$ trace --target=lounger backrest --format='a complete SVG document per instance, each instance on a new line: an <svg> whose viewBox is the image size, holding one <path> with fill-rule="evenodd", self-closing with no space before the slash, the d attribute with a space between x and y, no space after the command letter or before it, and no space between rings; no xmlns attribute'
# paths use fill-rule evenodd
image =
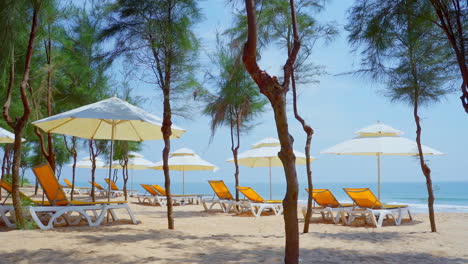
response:
<svg viewBox="0 0 468 264"><path fill-rule="evenodd" d="M211 187L219 199L226 200L232 200L234 199L228 188L222 180L211 180L209 181L208 181Z"/></svg>
<svg viewBox="0 0 468 264"><path fill-rule="evenodd" d="M311 195L312 193L312 197L318 205L326 207L330 207L334 208L342 206L341 205L329 189L313 189ZM309 188L306 188L306 191L309 192Z"/></svg>
<svg viewBox="0 0 468 264"><path fill-rule="evenodd" d="M159 185L152 185L153 188L162 195L166 196L164 195L166 195L166 192L164 188L163 188Z"/></svg>
<svg viewBox="0 0 468 264"><path fill-rule="evenodd" d="M66 184L67 185L71 188L73 187L73 186L69 180L67 179L63 179L63 180Z"/></svg>
<svg viewBox="0 0 468 264"><path fill-rule="evenodd" d="M111 188L111 190L117 191L121 191L120 190L117 186L114 181L111 181L107 178L105 178L106 183L109 184L110 184Z"/></svg>
<svg viewBox="0 0 468 264"><path fill-rule="evenodd" d="M149 185L145 184L141 184L142 187L149 193L154 196L160 195Z"/></svg>
<svg viewBox="0 0 468 264"><path fill-rule="evenodd" d="M356 205L362 208L369 208L374 209L383 207L382 206L382 204L369 188L344 188L344 190L353 201Z"/></svg>
<svg viewBox="0 0 468 264"><path fill-rule="evenodd" d="M52 169L48 163L41 165L32 168L32 169L38 180L45 194L51 205L68 205L70 204L65 193L61 187L57 179L56 178Z"/></svg>
<svg viewBox="0 0 468 264"><path fill-rule="evenodd" d="M236 188L243 193L246 198L253 202L264 202L264 199L254 190L250 187L245 187L237 186Z"/></svg>
<svg viewBox="0 0 468 264"><path fill-rule="evenodd" d="M3 180L0 180L0 187L6 190L7 192L11 194L13 191L13 189L11 185L7 182ZM22 192L20 190L20 197L24 200L31 202L32 202L32 199Z"/></svg>
<svg viewBox="0 0 468 264"><path fill-rule="evenodd" d="M94 187L100 190L106 190L104 188L97 183L95 182L89 181L90 184L93 184Z"/></svg>

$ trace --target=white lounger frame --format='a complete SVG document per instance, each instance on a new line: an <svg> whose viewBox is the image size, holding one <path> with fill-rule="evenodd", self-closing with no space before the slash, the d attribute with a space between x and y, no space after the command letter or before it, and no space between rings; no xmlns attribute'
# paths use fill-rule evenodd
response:
<svg viewBox="0 0 468 264"><path fill-rule="evenodd" d="M347 219L347 212L352 210L356 208L352 206L347 206L345 207L312 207L312 213L311 217L315 214L321 214L322 218L325 220L332 220L334 224L339 224L341 220L343 224L346 224L348 220ZM306 216L307 210L307 206L303 206L302 208L302 212L304 219Z"/></svg>
<svg viewBox="0 0 468 264"><path fill-rule="evenodd" d="M212 211L214 206L218 204L223 212L230 212L230 211L232 208L232 204L236 202L235 200L230 200L214 198L202 198L201 201L201 203L206 211ZM208 208L208 203L212 203L211 204Z"/></svg>
<svg viewBox="0 0 468 264"><path fill-rule="evenodd" d="M142 195L138 194L137 197L139 203L145 203L145 202L151 205L155 205L166 206L167 204L167 198L166 196L158 195L155 196L151 195ZM179 204L181 205L188 204L192 204L196 201L197 204L199 204L201 199L201 195L194 195L192 196L186 196L182 197L174 196L172 198L173 205Z"/></svg>
<svg viewBox="0 0 468 264"><path fill-rule="evenodd" d="M129 215L133 224L137 224L137 222L133 212L126 203L118 204L109 204L83 205L59 206L30 206L29 211L33 220L34 220L40 229L51 229L59 218L63 217L67 224L72 225L78 225L82 220L86 220L89 226L99 226L107 214L108 211L114 220L118 220L114 210L119 209L125 209ZM38 215L43 212L46 212L52 215L45 226ZM70 217L73 212L77 212L81 217L77 217L73 222ZM92 212L94 219L87 213Z"/></svg>
<svg viewBox="0 0 468 264"><path fill-rule="evenodd" d="M261 213L265 210L269 209L273 211L276 216L281 215L283 211L283 208L282 203L258 203L246 201L235 202L235 201L231 203L229 208L228 209L228 213L232 208L236 208L236 205L240 207L242 211L251 210L251 211L256 218L261 216Z"/></svg>
<svg viewBox="0 0 468 264"><path fill-rule="evenodd" d="M385 218L389 218L393 219L393 221L397 226L401 224L403 217L407 214L411 222L413 219L411 213L408 207L399 207L397 208L371 209L362 209L346 211L341 213L343 214L342 219L345 219L344 213L348 215L348 219L346 222L347 225L349 225L358 217L365 217L367 225L368 223L378 228L382 227L383 221Z"/></svg>
<svg viewBox="0 0 468 264"><path fill-rule="evenodd" d="M133 212L126 203L120 204L107 204L85 205L61 206L29 206L25 207L33 221L36 223L39 228L45 230L53 228L55 225L59 224L78 225L83 220L85 220L89 226L99 226L109 211L114 221L119 219L113 210L119 209L125 209L129 215L133 224L137 224L137 222ZM13 217L14 207L10 205L2 205L0 208L0 215L3 222L9 227L16 227L16 224L9 219L8 214ZM78 213L80 217L71 217L74 212ZM43 216L45 215L49 216L46 218ZM43 222L47 222L47 224L43 224ZM88 213L91 212L92 216Z"/></svg>

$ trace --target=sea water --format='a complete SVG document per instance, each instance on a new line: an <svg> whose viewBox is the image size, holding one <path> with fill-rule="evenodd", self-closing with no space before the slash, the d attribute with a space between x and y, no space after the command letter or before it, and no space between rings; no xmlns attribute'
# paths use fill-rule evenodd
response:
<svg viewBox="0 0 468 264"><path fill-rule="evenodd" d="M425 182L383 182L381 185L381 202L388 204L406 204L410 206L413 212L420 213L427 213L427 188ZM468 182L434 182L433 187L435 198L435 208L436 212L463 212L468 213ZM319 182L314 184L314 188L329 188L339 201L343 203L351 203L352 201L343 190L343 188L354 188L369 187L377 196L377 184L374 182L367 182L331 183ZM214 194L208 183L204 182L186 182L183 187L182 182L172 182L171 187L172 193L177 194L201 194L212 195ZM133 183L129 178L128 185L128 189L138 190L142 194L145 192L139 184L158 184L164 187L164 180L160 178L156 181L148 178L144 179L135 177ZM253 188L265 199L270 199L270 184L263 182L257 182L255 183L242 183L241 186L249 186ZM273 183L271 199L278 200L283 199L286 189L286 185L282 183ZM308 198L305 189L307 186L307 182L299 182L299 203L306 204ZM226 181L226 184L234 196L234 183ZM77 181L75 186L88 186L90 183ZM116 184L121 187L123 184L121 178ZM106 183L98 181L101 185L107 187Z"/></svg>

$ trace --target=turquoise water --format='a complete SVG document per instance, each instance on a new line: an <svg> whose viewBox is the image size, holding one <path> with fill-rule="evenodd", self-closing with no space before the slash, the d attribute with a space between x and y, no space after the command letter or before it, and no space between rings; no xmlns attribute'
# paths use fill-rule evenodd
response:
<svg viewBox="0 0 468 264"><path fill-rule="evenodd" d="M381 184L381 199L384 203L391 204L407 204L411 206L413 212L427 212L427 191L425 183L401 183L392 182ZM435 204L435 210L438 212L468 212L468 182L438 182L433 184L433 187L436 199ZM316 183L313 188L329 188L340 202L352 202L342 188L347 187L370 187L377 196L377 183ZM212 195L213 191L207 182L191 182L185 184L185 193L207 194ZM250 183L245 185L253 187L264 199L269 199L269 183ZM273 183L272 187L273 191L272 199L283 199L285 191L285 184ZM148 179L149 180L134 180L132 189L139 190L141 194L145 192L140 186L141 183L150 184L157 184L164 185L163 179L156 181ZM300 182L299 202L306 203L307 199L307 194L305 190L308 184ZM171 185L173 193L182 194L182 183L176 182ZM90 183L77 181L76 186L86 186ZM234 190L234 183L226 182L232 193ZM120 179L117 186L124 185ZM108 186L103 182L97 181L103 186ZM130 179L127 185L131 185Z"/></svg>

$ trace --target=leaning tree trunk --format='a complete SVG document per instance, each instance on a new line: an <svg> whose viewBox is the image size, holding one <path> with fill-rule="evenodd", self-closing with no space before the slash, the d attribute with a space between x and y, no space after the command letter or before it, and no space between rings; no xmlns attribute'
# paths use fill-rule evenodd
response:
<svg viewBox="0 0 468 264"><path fill-rule="evenodd" d="M259 87L261 93L268 98L273 109L279 139L281 148L278 156L282 162L287 184L286 194L283 200L286 242L285 243L285 263L299 263L299 233L297 211L298 185L295 164L295 156L293 152L293 138L289 133L286 108L286 94L288 90L290 78L294 63L298 52L300 48L300 43L297 31L294 0L290 0L291 16L294 34L294 43L293 48L284 66L284 83L280 85L277 77L271 76L267 73L259 68L256 60L257 44L257 29L255 7L254 0L245 0L248 26L248 36L247 41L244 47L243 60L246 69Z"/></svg>
<svg viewBox="0 0 468 264"><path fill-rule="evenodd" d="M432 186L431 173L430 169L425 162L423 153L422 149L421 138L421 130L420 119L418 113L418 104L417 95L414 104L414 117L417 128L416 133L416 140L418 148L419 156L420 163L421 169L426 179L426 183L428 194L428 202L429 216L431 228L431 232L437 232L435 220L434 207L433 207L435 199Z"/></svg>
<svg viewBox="0 0 468 264"><path fill-rule="evenodd" d="M295 118L301 123L303 129L306 134L305 154L306 156L306 168L309 192L308 193L307 210L304 222L304 226L303 233L309 233L309 226L310 220L312 213L312 193L313 189L312 178L312 174L310 160L310 152L311 142L314 131L305 121L298 113L297 104L297 94L295 78L294 69L291 73L291 84L293 92L293 105Z"/></svg>
<svg viewBox="0 0 468 264"><path fill-rule="evenodd" d="M170 179L170 175L168 163L170 148L170 136L172 135L171 124L172 126L171 116L170 95L170 91L168 86L163 89L164 99L163 124L161 129L165 145L162 153L163 157L163 168L165 180L165 185L167 204L167 209L168 229L174 229L173 207L171 193L170 185L171 183ZM169 85L169 82L166 82L166 85ZM166 74L166 78L169 76Z"/></svg>
<svg viewBox="0 0 468 264"><path fill-rule="evenodd" d="M52 49L51 42L52 44L50 33L50 25L48 25L48 36L47 40L44 40L44 46L46 58L47 66L47 79L46 77L47 85L47 115L50 116L52 115L52 66L51 61L52 57L51 55ZM47 160L51 168L55 173L56 167L55 155L53 141L53 137L51 133L47 133L47 149L45 146L45 140L43 136L38 127L35 127L34 132L38 136L40 144L41 151L44 156ZM38 105L40 106L40 102Z"/></svg>
<svg viewBox="0 0 468 264"><path fill-rule="evenodd" d="M11 102L12 90L14 83L14 66L15 62L14 57L14 50L11 55L12 56L9 82L7 94L7 99L4 104L3 113L5 120L14 131L15 137L13 148L12 188L12 194L13 204L15 209L16 225L19 230L25 228L25 220L23 216L22 202L21 200L19 188L19 170L21 161L22 135L23 130L29 118L31 112L28 99L26 93L26 89L29 81L29 77L35 37L38 19L38 14L41 2L34 5L33 12L32 21L28 44L25 57L24 72L20 85L20 93L23 106L23 115L12 120L9 113L10 104Z"/></svg>
<svg viewBox="0 0 468 264"><path fill-rule="evenodd" d="M468 113L468 83L467 48L468 47L466 43L467 39L464 18L466 21L466 5L461 4L459 0L448 1L442 0L430 0L440 21L437 24L444 32L455 54L462 78L461 90L462 94L460 97L465 112Z"/></svg>

